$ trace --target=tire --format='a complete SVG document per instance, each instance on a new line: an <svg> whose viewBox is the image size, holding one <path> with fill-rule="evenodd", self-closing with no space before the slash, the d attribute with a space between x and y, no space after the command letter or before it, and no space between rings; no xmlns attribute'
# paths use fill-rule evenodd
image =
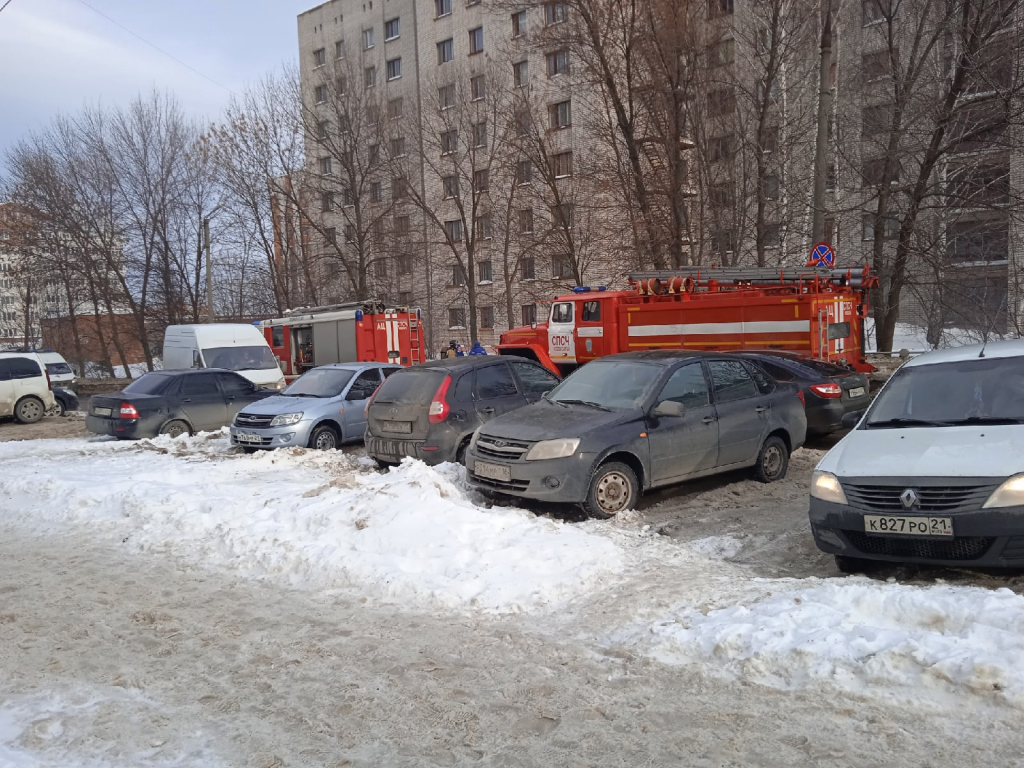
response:
<svg viewBox="0 0 1024 768"><path fill-rule="evenodd" d="M468 439L463 441L463 442L458 448L455 455L455 459L456 463L466 466L466 457L470 441Z"/></svg>
<svg viewBox="0 0 1024 768"><path fill-rule="evenodd" d="M339 443L338 435L334 428L328 425L320 425L313 430L308 441L308 447L312 449L323 450L336 450Z"/></svg>
<svg viewBox="0 0 1024 768"><path fill-rule="evenodd" d="M774 435L767 438L760 450L755 467L755 479L763 483L771 483L785 478L788 469L789 451L781 437Z"/></svg>
<svg viewBox="0 0 1024 768"><path fill-rule="evenodd" d="M392 467L398 466L398 464L393 462L385 461L374 457L374 461L376 465L378 470L382 471L386 471Z"/></svg>
<svg viewBox="0 0 1024 768"><path fill-rule="evenodd" d="M181 420L172 420L161 427L159 434L163 435L167 435L174 439L184 434L191 435L192 431L187 423Z"/></svg>
<svg viewBox="0 0 1024 768"><path fill-rule="evenodd" d="M878 565L875 561L850 556L834 554L837 569L844 574L864 574L869 573L877 569Z"/></svg>
<svg viewBox="0 0 1024 768"><path fill-rule="evenodd" d="M638 480L634 471L624 463L616 462L609 462L600 466L592 476L583 509L589 516L598 519L610 519L619 513L632 509L636 504L640 494Z"/></svg>
<svg viewBox="0 0 1024 768"><path fill-rule="evenodd" d="M60 417L64 417L67 413L67 409L64 401L60 399L56 399L56 405L54 411L54 415Z"/></svg>
<svg viewBox="0 0 1024 768"><path fill-rule="evenodd" d="M258 449L253 447L243 446L242 445L242 449L244 453L248 454L252 454L256 453Z"/></svg>
<svg viewBox="0 0 1024 768"><path fill-rule="evenodd" d="M46 409L43 403L39 398L32 396L27 396L18 402L15 407L14 414L17 420L24 424L31 424L40 421L46 414Z"/></svg>

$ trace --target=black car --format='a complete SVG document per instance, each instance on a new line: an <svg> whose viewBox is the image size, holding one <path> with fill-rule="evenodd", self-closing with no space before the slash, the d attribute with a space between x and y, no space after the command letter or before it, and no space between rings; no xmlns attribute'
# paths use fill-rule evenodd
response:
<svg viewBox="0 0 1024 768"><path fill-rule="evenodd" d="M828 362L781 351L742 351L733 354L755 361L777 382L795 383L800 387L805 398L808 434L823 435L843 429L842 422L844 414L865 410L870 402L869 392L870 384L867 375Z"/></svg>
<svg viewBox="0 0 1024 768"><path fill-rule="evenodd" d="M366 452L381 464L397 463L407 456L421 459L429 464L463 460L465 451L475 430L483 423L538 400L559 383L559 378L535 362L516 357L475 356L435 361L400 370L392 375L381 385L367 405Z"/></svg>
<svg viewBox="0 0 1024 768"><path fill-rule="evenodd" d="M75 392L64 387L52 386L51 390L53 393L56 403L53 414L59 416L64 416L71 411L77 411L79 408L79 400Z"/></svg>
<svg viewBox="0 0 1024 768"><path fill-rule="evenodd" d="M91 398L85 425L90 432L126 439L144 438L164 434L174 437L201 431L216 430L228 425L242 407L272 395L271 391L259 387L235 372L216 369L174 370L147 373L119 392L107 395L96 395Z"/></svg>
<svg viewBox="0 0 1024 768"><path fill-rule="evenodd" d="M592 516L606 518L633 507L643 490L738 468L753 467L757 478L767 483L785 477L790 452L804 443L806 420L797 385L773 382L754 362L722 354L663 350L613 355L595 360L574 372L540 402L487 423L474 435L466 459L470 484L480 490L547 501L580 504Z"/></svg>

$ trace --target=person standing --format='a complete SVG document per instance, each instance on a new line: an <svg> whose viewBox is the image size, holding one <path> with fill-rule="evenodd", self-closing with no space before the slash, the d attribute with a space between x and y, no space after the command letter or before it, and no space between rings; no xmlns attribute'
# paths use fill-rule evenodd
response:
<svg viewBox="0 0 1024 768"><path fill-rule="evenodd" d="M445 358L454 358L458 356L458 344L456 340L451 340L448 348L444 351L443 356Z"/></svg>
<svg viewBox="0 0 1024 768"><path fill-rule="evenodd" d="M484 348L479 341L474 341L471 349L469 353L470 356L487 355L487 352Z"/></svg>

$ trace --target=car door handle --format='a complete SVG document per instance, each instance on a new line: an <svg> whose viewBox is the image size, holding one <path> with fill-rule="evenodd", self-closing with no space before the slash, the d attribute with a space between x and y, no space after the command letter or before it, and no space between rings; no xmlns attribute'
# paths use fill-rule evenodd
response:
<svg viewBox="0 0 1024 768"><path fill-rule="evenodd" d="M190 403L192 402L191 398L184 398L180 401L183 403Z"/></svg>
<svg viewBox="0 0 1024 768"><path fill-rule="evenodd" d="M483 407L485 408L481 408L481 413L485 414L492 415L495 413L495 409L492 407Z"/></svg>
<svg viewBox="0 0 1024 768"><path fill-rule="evenodd" d="M705 424L709 424L714 422L718 420L717 419L716 417L709 416L705 416L701 421Z"/></svg>
<svg viewBox="0 0 1024 768"><path fill-rule="evenodd" d="M758 413L762 413L770 409L769 408L768 406L757 406L754 410Z"/></svg>

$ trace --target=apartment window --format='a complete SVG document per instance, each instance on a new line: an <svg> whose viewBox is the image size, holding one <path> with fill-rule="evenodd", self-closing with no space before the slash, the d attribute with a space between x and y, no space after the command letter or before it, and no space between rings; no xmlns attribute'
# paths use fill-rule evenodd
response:
<svg viewBox="0 0 1024 768"><path fill-rule="evenodd" d="M339 60L345 58L345 50L344 41L339 40L335 44L335 58Z"/></svg>
<svg viewBox="0 0 1024 768"><path fill-rule="evenodd" d="M1001 215L997 217L989 217L966 221L958 221L947 228L947 257L950 264L997 262L1004 262L1008 260L1009 250L1008 246L1009 222L1007 217Z"/></svg>
<svg viewBox="0 0 1024 768"><path fill-rule="evenodd" d="M317 124L317 136L318 140L323 141L328 139L329 123L325 121L322 121Z"/></svg>
<svg viewBox="0 0 1024 768"><path fill-rule="evenodd" d="M397 39L400 35L400 19L396 17L385 22L385 40L387 41Z"/></svg>
<svg viewBox="0 0 1024 768"><path fill-rule="evenodd" d="M765 225L763 236L763 243L765 248L776 248L780 246L781 240L781 225L777 223Z"/></svg>
<svg viewBox="0 0 1024 768"><path fill-rule="evenodd" d="M349 224L345 226L345 238L347 243L354 243L356 240L356 229L354 225Z"/></svg>
<svg viewBox="0 0 1024 768"><path fill-rule="evenodd" d="M834 163L830 163L827 167L826 172L826 191L834 191L837 187L837 169Z"/></svg>
<svg viewBox="0 0 1024 768"><path fill-rule="evenodd" d="M464 287L467 281L465 271L461 264L453 264L451 267L451 280L450 285L457 287Z"/></svg>
<svg viewBox="0 0 1024 768"><path fill-rule="evenodd" d="M332 210L334 205L333 194L328 192L321 195L321 208L322 212L328 212Z"/></svg>
<svg viewBox="0 0 1024 768"><path fill-rule="evenodd" d="M382 191L382 184L379 182L370 182L370 198L371 202L381 202L383 198Z"/></svg>
<svg viewBox="0 0 1024 768"><path fill-rule="evenodd" d="M769 100L776 103L781 97L781 86L778 78L774 77L769 80L765 78L760 79L757 84L757 99L763 103Z"/></svg>
<svg viewBox="0 0 1024 768"><path fill-rule="evenodd" d="M453 107L455 103L455 85L446 85L439 88L438 91L439 105L441 110Z"/></svg>
<svg viewBox="0 0 1024 768"><path fill-rule="evenodd" d="M388 277L387 258L378 258L373 261L374 267L374 273L376 278L384 279Z"/></svg>
<svg viewBox="0 0 1024 768"><path fill-rule="evenodd" d="M486 80L484 75L478 75L471 78L471 96L473 100L483 100L486 96Z"/></svg>
<svg viewBox="0 0 1024 768"><path fill-rule="evenodd" d="M570 257L566 256L554 256L552 259L552 279L569 279L574 277L572 261Z"/></svg>
<svg viewBox="0 0 1024 768"><path fill-rule="evenodd" d="M863 25L867 25L882 21L889 14L891 6L888 0L862 0L862 17Z"/></svg>
<svg viewBox="0 0 1024 768"><path fill-rule="evenodd" d="M883 237L886 239L892 239L898 237L901 228L899 218L892 216L886 216L883 220ZM872 241L876 238L875 225L875 214L864 214L862 217L862 239L866 241Z"/></svg>
<svg viewBox="0 0 1024 768"><path fill-rule="evenodd" d="M553 175L557 178L562 178L572 176L573 172L573 153L570 151L553 155L551 159Z"/></svg>
<svg viewBox="0 0 1024 768"><path fill-rule="evenodd" d="M387 114L390 119L397 119L402 117L403 113L403 100L400 96L399 98L389 100L387 108Z"/></svg>
<svg viewBox="0 0 1024 768"><path fill-rule="evenodd" d="M441 155L448 155L456 152L458 142L456 129L440 133L440 137Z"/></svg>
<svg viewBox="0 0 1024 768"><path fill-rule="evenodd" d="M435 0L435 14L437 18L451 14L452 10L451 0Z"/></svg>
<svg viewBox="0 0 1024 768"><path fill-rule="evenodd" d="M397 137L390 140L389 144L390 154L392 158L404 157L406 154L404 137Z"/></svg>
<svg viewBox="0 0 1024 768"><path fill-rule="evenodd" d="M714 89L708 93L708 110L710 115L715 116L723 116L734 112L736 108L736 98L734 92L729 88Z"/></svg>
<svg viewBox="0 0 1024 768"><path fill-rule="evenodd" d="M406 255L401 255L396 257L396 270L398 274L402 275L411 273L411 264L412 260L410 256Z"/></svg>
<svg viewBox="0 0 1024 768"><path fill-rule="evenodd" d="M555 0L544 3L545 24L550 25L566 21L568 10L566 3Z"/></svg>
<svg viewBox="0 0 1024 768"><path fill-rule="evenodd" d="M527 85L529 81L528 66L528 61L524 60L519 62L513 63L513 79L515 87L523 87Z"/></svg>
<svg viewBox="0 0 1024 768"><path fill-rule="evenodd" d="M571 126L571 102L567 100L549 106L549 124L552 129L561 129Z"/></svg>
<svg viewBox="0 0 1024 768"><path fill-rule="evenodd" d="M394 220L395 232L396 236L403 237L407 236L411 233L410 218L407 216L396 216ZM404 182L404 178L400 180Z"/></svg>
<svg viewBox="0 0 1024 768"><path fill-rule="evenodd" d="M708 203L710 207L717 209L731 209L734 204L734 196L731 184L724 183L710 185L708 189Z"/></svg>
<svg viewBox="0 0 1024 768"><path fill-rule="evenodd" d="M449 329L464 329L466 326L466 309L463 307L453 307L448 309L449 321Z"/></svg>
<svg viewBox="0 0 1024 768"><path fill-rule="evenodd" d="M892 105L888 104L883 104L865 107L862 111L862 136L866 138L882 134L887 134L890 128L892 119Z"/></svg>
<svg viewBox="0 0 1024 768"><path fill-rule="evenodd" d="M565 50L551 52L546 55L547 69L547 75L550 77L569 73L569 52Z"/></svg>
<svg viewBox="0 0 1024 768"><path fill-rule="evenodd" d="M386 61L386 66L387 78L389 81L400 78L402 74L402 59L400 57Z"/></svg>
<svg viewBox="0 0 1024 768"><path fill-rule="evenodd" d="M452 242L462 242L462 227L461 220L451 220L445 222L444 227L447 239Z"/></svg>
<svg viewBox="0 0 1024 768"><path fill-rule="evenodd" d="M523 36L526 31L526 10L522 10L511 14L512 28L512 37L517 38Z"/></svg>
<svg viewBox="0 0 1024 768"><path fill-rule="evenodd" d="M314 62L314 67L320 67L326 65L326 50L322 48L316 50L313 52Z"/></svg>
<svg viewBox="0 0 1024 768"><path fill-rule="evenodd" d="M374 126L379 124L380 120L380 111L379 107L375 105L367 106L366 112L367 122L367 126Z"/></svg>
<svg viewBox="0 0 1024 768"><path fill-rule="evenodd" d="M442 177L443 198L448 199L459 198L459 192L458 177L454 175Z"/></svg>
<svg viewBox="0 0 1024 768"><path fill-rule="evenodd" d="M485 283L483 282L489 283L493 281L492 262L488 260L479 262L477 266L477 273L479 282Z"/></svg>
<svg viewBox="0 0 1024 768"><path fill-rule="evenodd" d="M892 75L891 59L888 49L862 55L862 73L865 81L869 82L882 80L888 78ZM895 53L898 60L898 50Z"/></svg>
<svg viewBox="0 0 1024 768"><path fill-rule="evenodd" d="M399 305L403 307L408 307L412 305L413 301L412 293L408 291L403 292L399 292L398 296L399 298Z"/></svg>
<svg viewBox="0 0 1024 768"><path fill-rule="evenodd" d="M734 236L732 230L724 229L712 233L711 242L712 253L721 256L734 251Z"/></svg>
<svg viewBox="0 0 1024 768"><path fill-rule="evenodd" d="M342 189L342 203L343 207L352 207L354 204L354 199L352 191L348 185L344 185Z"/></svg>
<svg viewBox="0 0 1024 768"><path fill-rule="evenodd" d="M1006 268L993 270L988 270L989 274L977 274L973 267L968 274L959 274L947 280L943 293L944 302L951 322L969 327L990 327L994 330L1004 333L1007 329L1008 288L1009 281Z"/></svg>
<svg viewBox="0 0 1024 768"><path fill-rule="evenodd" d="M449 38L449 39L437 43L437 55L438 65L453 61L454 57L454 52L453 39Z"/></svg>
<svg viewBox="0 0 1024 768"><path fill-rule="evenodd" d="M486 120L472 125L472 134L473 146L476 148L486 148L487 144L487 138L488 134Z"/></svg>
<svg viewBox="0 0 1024 768"><path fill-rule="evenodd" d="M949 169L947 187L951 206L957 208L978 207L992 205L1004 205L1010 203L1010 167L1008 159L993 163L974 163L964 166L953 166Z"/></svg>
<svg viewBox="0 0 1024 768"><path fill-rule="evenodd" d="M534 233L534 217L532 209L522 209L518 211L518 231L522 234Z"/></svg>
<svg viewBox="0 0 1024 768"><path fill-rule="evenodd" d="M400 176L392 178L392 195L394 200L400 200L405 198L408 193L408 183L404 176ZM406 219L406 223L409 217L397 217Z"/></svg>
<svg viewBox="0 0 1024 768"><path fill-rule="evenodd" d="M761 140L762 142L761 152L768 153L777 151L778 146L779 132L778 126L768 126L765 130Z"/></svg>
<svg viewBox="0 0 1024 768"><path fill-rule="evenodd" d="M728 65L734 63L735 59L735 47L733 39L729 39L721 41L714 45L709 53L709 66L713 68Z"/></svg>
<svg viewBox="0 0 1024 768"><path fill-rule="evenodd" d="M570 229L573 227L574 215L574 207L572 204L565 203L551 208L552 219L553 223L557 226L564 229Z"/></svg>
<svg viewBox="0 0 1024 768"><path fill-rule="evenodd" d="M364 85L367 89L376 85L376 67L372 66L364 69Z"/></svg>
<svg viewBox="0 0 1024 768"><path fill-rule="evenodd" d="M474 172L473 181L474 191L478 193L488 192L489 187L489 169L479 169Z"/></svg>
<svg viewBox="0 0 1024 768"><path fill-rule="evenodd" d="M338 96L343 96L346 91L346 80L344 76L337 77L335 82L336 88L336 92ZM325 88L325 95L326 93L326 86L322 86Z"/></svg>
<svg viewBox="0 0 1024 768"><path fill-rule="evenodd" d="M469 43L470 55L474 55L483 52L484 48L484 37L483 26L472 29L469 32Z"/></svg>
<svg viewBox="0 0 1024 768"><path fill-rule="evenodd" d="M714 162L731 160L734 154L735 146L735 138L731 135L709 138L708 145L708 154L710 161Z"/></svg>
<svg viewBox="0 0 1024 768"><path fill-rule="evenodd" d="M522 305L521 309L522 325L534 325L537 321L537 309L535 304L529 304L527 305Z"/></svg>
<svg viewBox="0 0 1024 768"><path fill-rule="evenodd" d="M380 148L379 144L374 144L369 146L368 157L368 162L370 166L375 166L380 163Z"/></svg>
<svg viewBox="0 0 1024 768"><path fill-rule="evenodd" d="M480 327L483 328L490 329L494 327L494 307L492 306L480 307Z"/></svg>
<svg viewBox="0 0 1024 768"><path fill-rule="evenodd" d="M862 186L867 187L876 187L884 185L887 181L891 184L898 184L900 173L900 164L896 162L891 163L891 167L889 170L888 179L886 179L886 167L887 163L886 158L879 158L865 161L862 166Z"/></svg>
<svg viewBox="0 0 1024 768"><path fill-rule="evenodd" d="M315 89L315 102L318 104L325 103L328 98L328 90L326 85L318 85Z"/></svg>
<svg viewBox="0 0 1024 768"><path fill-rule="evenodd" d="M319 166L321 174L326 175L330 175L333 173L332 162L332 158L329 156L319 158Z"/></svg>
<svg viewBox="0 0 1024 768"><path fill-rule="evenodd" d="M516 169L515 178L516 184L527 184L532 183L532 164L530 160L522 160L517 162Z"/></svg>
<svg viewBox="0 0 1024 768"><path fill-rule="evenodd" d="M374 28L370 28L362 31L363 47L365 51L374 47Z"/></svg>
<svg viewBox="0 0 1024 768"><path fill-rule="evenodd" d="M765 198L769 200L777 200L779 196L780 182L778 175L769 175L764 178L762 182L763 193Z"/></svg>
<svg viewBox="0 0 1024 768"><path fill-rule="evenodd" d="M710 16L716 17L733 14L734 10L734 4L733 0L708 0L708 11Z"/></svg>

